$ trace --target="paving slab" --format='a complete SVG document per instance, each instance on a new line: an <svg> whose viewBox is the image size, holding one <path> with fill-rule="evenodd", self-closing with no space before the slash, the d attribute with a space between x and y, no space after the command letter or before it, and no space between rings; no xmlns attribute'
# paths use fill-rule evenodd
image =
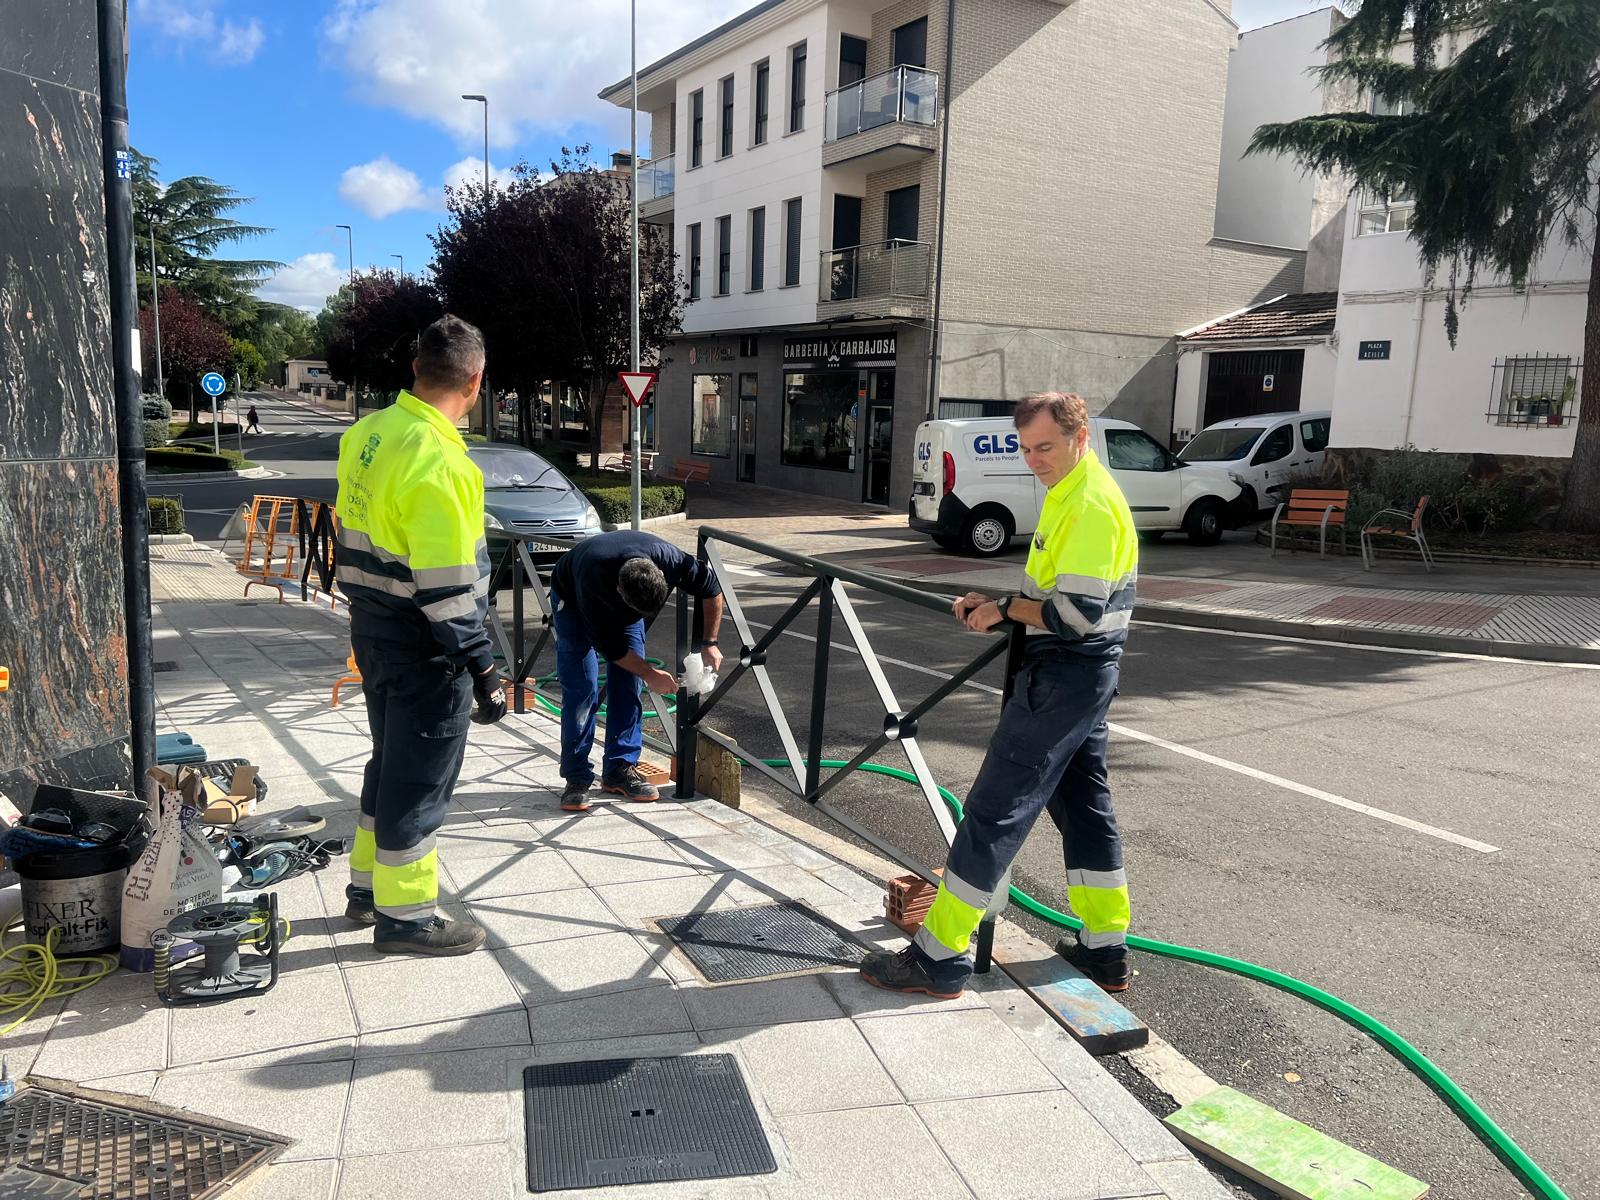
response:
<svg viewBox="0 0 1600 1200"><path fill-rule="evenodd" d="M170 1074L162 1078L152 1097L159 1103L192 1112L199 1118L209 1116L262 1130L294 1140L281 1161L334 1158L340 1151L354 1063L306 1063L264 1067L252 1070Z"/></svg>
<svg viewBox="0 0 1600 1200"><path fill-rule="evenodd" d="M677 988L650 987L625 991L614 991L583 999L543 1005L527 1011L531 1037L536 1046L549 1043L579 1042L632 1036L688 1032L694 1029Z"/></svg>
<svg viewBox="0 0 1600 1200"><path fill-rule="evenodd" d="M357 1041L354 1054L357 1059L497 1047L522 1047L532 1045L526 1014L518 1009L475 1016L361 1033Z"/></svg>
<svg viewBox="0 0 1600 1200"><path fill-rule="evenodd" d="M335 1044L353 1045L357 1029L343 978L339 972L317 971L283 977L272 991L243 1000L172 1009L172 1065L183 1066L238 1055L261 1055Z"/></svg>
<svg viewBox="0 0 1600 1200"><path fill-rule="evenodd" d="M758 1025L778 1025L792 1022L833 1020L845 1014L816 974L795 977L709 986L687 986L678 989L697 1030L701 1032Z"/></svg>
<svg viewBox="0 0 1600 1200"><path fill-rule="evenodd" d="M1058 1090L1060 1086L1052 1075L998 1017L986 1008L950 1011L913 1010L890 1017L859 1022L863 1035L910 1102L995 1095L1016 1092Z"/></svg>
<svg viewBox="0 0 1600 1200"><path fill-rule="evenodd" d="M51 1078L71 1080L164 1069L168 1064L168 1036L170 1012L156 999L151 976L120 971L113 977L69 997L33 1062L32 1073Z"/></svg>
<svg viewBox="0 0 1600 1200"><path fill-rule="evenodd" d="M617 918L590 888L580 887L565 890L473 901L464 906L468 917L488 931L488 947L496 949L621 931Z"/></svg>
<svg viewBox="0 0 1600 1200"><path fill-rule="evenodd" d="M271 1200L331 1200L339 1166L335 1159L312 1161L281 1162L267 1167L258 1180L253 1175L248 1184L249 1191L240 1191L244 1195L252 1195Z"/></svg>
<svg viewBox="0 0 1600 1200"><path fill-rule="evenodd" d="M356 1063L351 1089L350 1115L344 1133L344 1154L351 1156L387 1153L400 1146L418 1149L436 1149L489 1142L504 1143L509 1137L504 1068L512 1056L531 1062L531 1048L460 1051L367 1059Z"/></svg>
<svg viewBox="0 0 1600 1200"><path fill-rule="evenodd" d="M348 1158L342 1163L335 1200L397 1200L401 1197L486 1200L523 1194L511 1191L512 1176L509 1152L504 1145L478 1145ZM418 1114L419 1120L425 1123L425 1115Z"/></svg>
<svg viewBox="0 0 1600 1200"><path fill-rule="evenodd" d="M905 1100L852 1020L837 1019L705 1032L700 1038L710 1049L736 1049L747 1069L754 1086L760 1089L774 1114L819 1112L899 1104Z"/></svg>
<svg viewBox="0 0 1600 1200"><path fill-rule="evenodd" d="M692 843L662 841L622 843L607 847L567 847L558 852L590 887L677 877L699 873L707 867L696 855L683 853L678 849Z"/></svg>
<svg viewBox="0 0 1600 1200"><path fill-rule="evenodd" d="M854 1200L875 1194L910 1195L947 1200L969 1200L973 1195L912 1109L902 1106L791 1115L778 1118L778 1129L791 1155L792 1171L776 1178L768 1188L771 1195L782 1200Z"/></svg>
<svg viewBox="0 0 1600 1200"><path fill-rule="evenodd" d="M343 972L360 1031L364 1034L380 1030L397 1029L521 1008L521 999L492 953L482 950L462 957L443 959L400 957Z"/></svg>
<svg viewBox="0 0 1600 1200"><path fill-rule="evenodd" d="M544 891L557 891L582 886L585 882L560 853L554 850L529 847L516 847L506 856L495 858L484 856L458 860L441 858L441 862L460 897L468 901L496 897L528 895Z"/></svg>

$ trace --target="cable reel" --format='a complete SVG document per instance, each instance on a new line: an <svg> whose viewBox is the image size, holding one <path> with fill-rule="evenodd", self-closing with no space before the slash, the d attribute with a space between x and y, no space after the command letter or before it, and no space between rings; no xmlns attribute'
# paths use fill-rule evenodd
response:
<svg viewBox="0 0 1600 1200"><path fill-rule="evenodd" d="M168 1006L185 1006L268 992L278 981L280 945L290 937L289 921L278 918L277 895L264 892L252 902L238 900L209 905L179 915L151 937L155 953L154 984L157 997ZM199 945L204 953L202 958L185 963L172 963L172 946L185 941Z"/></svg>

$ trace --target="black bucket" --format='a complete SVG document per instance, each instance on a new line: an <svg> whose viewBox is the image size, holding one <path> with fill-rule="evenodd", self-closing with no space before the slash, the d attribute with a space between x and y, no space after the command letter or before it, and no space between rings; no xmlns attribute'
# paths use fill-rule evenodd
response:
<svg viewBox="0 0 1600 1200"><path fill-rule="evenodd" d="M119 840L87 849L27 854L16 859L12 865L21 881L22 912L29 942L44 945L52 927L60 931L54 951L60 958L114 951L120 946L122 895L128 869L144 850L150 835L144 804L131 798L41 785L33 801L33 809L60 808L73 816L75 826L96 822L109 825L119 833Z"/></svg>

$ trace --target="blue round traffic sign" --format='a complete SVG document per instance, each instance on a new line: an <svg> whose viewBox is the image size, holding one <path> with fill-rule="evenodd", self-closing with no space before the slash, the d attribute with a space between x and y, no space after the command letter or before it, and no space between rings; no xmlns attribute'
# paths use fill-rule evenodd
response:
<svg viewBox="0 0 1600 1200"><path fill-rule="evenodd" d="M200 382L202 389L207 395L215 397L221 395L226 389L226 381L220 373L214 372L208 372L202 378Z"/></svg>

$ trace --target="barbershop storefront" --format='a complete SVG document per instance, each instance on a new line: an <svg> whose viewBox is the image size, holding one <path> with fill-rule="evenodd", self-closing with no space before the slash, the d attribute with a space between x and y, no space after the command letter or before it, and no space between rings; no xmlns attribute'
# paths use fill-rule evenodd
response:
<svg viewBox="0 0 1600 1200"><path fill-rule="evenodd" d="M766 333L718 339L682 338L670 352L671 360L662 372L658 419L662 454L707 462L714 480L753 483L873 505L903 507L909 492L910 462L899 463L896 446L908 446L916 423L922 419L926 348L923 331L903 326L847 332Z"/></svg>

